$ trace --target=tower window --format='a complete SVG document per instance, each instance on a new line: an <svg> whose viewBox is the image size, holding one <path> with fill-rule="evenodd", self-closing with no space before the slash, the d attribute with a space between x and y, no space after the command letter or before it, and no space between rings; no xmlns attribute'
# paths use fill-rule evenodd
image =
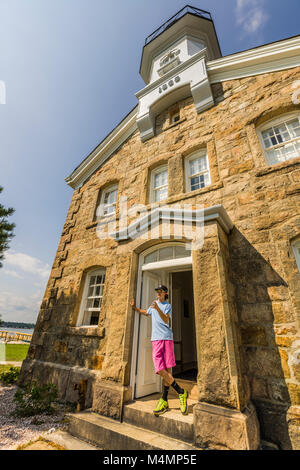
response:
<svg viewBox="0 0 300 470"><path fill-rule="evenodd" d="M170 125L174 124L180 121L180 112L178 111L175 112L170 115Z"/></svg>

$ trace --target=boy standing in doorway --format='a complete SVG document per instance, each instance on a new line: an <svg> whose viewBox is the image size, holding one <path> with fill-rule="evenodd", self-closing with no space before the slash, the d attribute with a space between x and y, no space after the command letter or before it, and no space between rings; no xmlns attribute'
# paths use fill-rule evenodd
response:
<svg viewBox="0 0 300 470"><path fill-rule="evenodd" d="M164 386L163 394L153 412L156 415L160 415L169 410L168 403L168 394L170 385L178 394L181 412L185 415L188 414L188 406L187 402L188 394L187 390L182 389L176 382L171 373L171 368L176 366L175 360L173 334L169 324L170 318L172 314L172 307L168 301L168 290L166 286L161 285L154 290L157 292L157 300L152 302L151 306L147 310L143 310L136 307L134 299L129 302L132 308L139 313L152 318L152 334L151 338L152 346L152 356L155 369L155 373L159 375L163 378Z"/></svg>

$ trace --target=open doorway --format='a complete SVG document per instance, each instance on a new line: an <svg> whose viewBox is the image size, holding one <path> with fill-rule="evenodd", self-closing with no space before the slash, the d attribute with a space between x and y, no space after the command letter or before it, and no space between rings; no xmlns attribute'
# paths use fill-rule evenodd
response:
<svg viewBox="0 0 300 470"><path fill-rule="evenodd" d="M171 327L174 335L175 357L177 366L173 368L172 373L176 378L195 383L197 379L197 360L195 326L193 294L192 262L191 251L182 244L163 244L159 248L148 250L140 256L137 295L136 304L146 310L156 297L155 287L160 284L166 285L169 290L169 300L172 305ZM151 319L137 313L135 318L134 341L132 363L131 382L133 394L131 398L141 398L162 391L162 378L155 373L152 357L151 330Z"/></svg>
<svg viewBox="0 0 300 470"><path fill-rule="evenodd" d="M196 345L195 322L194 312L193 289L193 282L192 271L185 271L181 272L170 273L171 279L171 299L173 310L173 320L172 325L174 337L176 367L172 369L174 378L178 378L195 382L197 381L197 354Z"/></svg>

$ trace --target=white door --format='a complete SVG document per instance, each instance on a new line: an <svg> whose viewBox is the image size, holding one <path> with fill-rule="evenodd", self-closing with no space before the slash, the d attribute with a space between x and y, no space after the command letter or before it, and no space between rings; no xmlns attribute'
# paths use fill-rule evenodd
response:
<svg viewBox="0 0 300 470"><path fill-rule="evenodd" d="M138 398L152 394L161 391L161 377L155 373L152 357L152 346L151 342L152 324L151 317L147 317L141 314L140 316L139 339L137 365L137 372L135 397ZM150 272L144 272L143 275L141 299L141 309L148 309L152 301L156 299L156 294L155 289L161 282L160 277Z"/></svg>

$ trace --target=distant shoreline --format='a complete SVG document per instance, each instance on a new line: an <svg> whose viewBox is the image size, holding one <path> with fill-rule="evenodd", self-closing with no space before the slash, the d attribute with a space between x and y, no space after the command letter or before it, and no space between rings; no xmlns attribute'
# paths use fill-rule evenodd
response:
<svg viewBox="0 0 300 470"><path fill-rule="evenodd" d="M0 329L10 328L15 329L28 329L32 330L35 328L35 324L30 323L14 322L8 322L2 321L0 325Z"/></svg>

